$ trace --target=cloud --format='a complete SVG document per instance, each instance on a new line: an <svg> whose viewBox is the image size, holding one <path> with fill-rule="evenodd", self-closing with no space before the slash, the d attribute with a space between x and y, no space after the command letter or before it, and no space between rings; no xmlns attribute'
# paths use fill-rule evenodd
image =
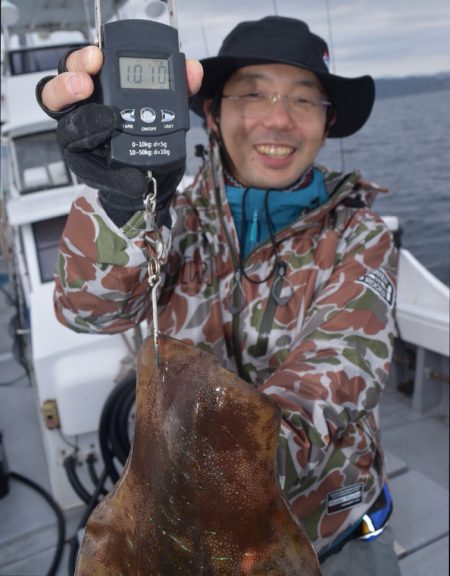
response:
<svg viewBox="0 0 450 576"><path fill-rule="evenodd" d="M430 0L426 2L414 0L330 0L271 0L177 0L178 18L183 49L190 57L200 58L216 54L226 34L240 21L260 18L277 10L280 15L304 19L313 31L323 37L331 46L337 73L348 76L356 76L368 73L377 77L391 75L428 74L450 69L450 2L446 0ZM327 26L329 14L331 27Z"/></svg>

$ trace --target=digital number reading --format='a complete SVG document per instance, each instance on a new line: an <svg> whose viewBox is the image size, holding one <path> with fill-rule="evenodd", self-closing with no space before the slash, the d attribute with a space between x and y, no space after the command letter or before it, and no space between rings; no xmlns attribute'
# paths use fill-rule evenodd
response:
<svg viewBox="0 0 450 576"><path fill-rule="evenodd" d="M124 57L119 57L120 83L121 88L136 89L170 89L170 83L169 64L167 59L138 58Z"/></svg>

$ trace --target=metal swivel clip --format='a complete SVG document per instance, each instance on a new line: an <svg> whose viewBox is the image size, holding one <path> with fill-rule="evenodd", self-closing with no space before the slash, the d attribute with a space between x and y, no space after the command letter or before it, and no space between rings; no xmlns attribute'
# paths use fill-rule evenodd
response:
<svg viewBox="0 0 450 576"><path fill-rule="evenodd" d="M144 199L145 214L147 223L146 248L146 254L148 265L148 284L151 290L152 314L153 333L155 350L156 356L159 363L159 338L158 315L157 306L158 294L157 290L161 282L161 261L164 251L164 240L161 231L156 222L156 211L157 181L149 170L147 176L150 186L150 191Z"/></svg>

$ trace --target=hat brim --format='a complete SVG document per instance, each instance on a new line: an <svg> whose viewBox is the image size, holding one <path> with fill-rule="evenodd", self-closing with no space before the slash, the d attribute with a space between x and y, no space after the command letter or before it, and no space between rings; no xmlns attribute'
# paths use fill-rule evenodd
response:
<svg viewBox="0 0 450 576"><path fill-rule="evenodd" d="M309 70L315 74L321 82L336 111L335 123L329 129L328 137L334 138L348 136L358 131L367 120L371 112L375 98L375 85L373 79L369 76L364 76L353 78L347 78L327 73L305 66L304 68ZM290 64L296 67L302 67L296 62L292 62L287 59L247 58L239 58L231 56L219 56L205 59L201 61L204 71L204 77L200 91L191 100L191 109L201 117L205 117L203 106L204 101L213 97L224 84L234 71L245 66L272 63Z"/></svg>

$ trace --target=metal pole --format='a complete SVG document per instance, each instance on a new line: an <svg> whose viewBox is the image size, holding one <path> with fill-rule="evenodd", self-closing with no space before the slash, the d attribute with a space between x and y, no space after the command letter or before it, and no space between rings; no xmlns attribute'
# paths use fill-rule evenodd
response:
<svg viewBox="0 0 450 576"><path fill-rule="evenodd" d="M332 32L331 13L329 4L329 0L325 0L326 8L328 31L329 38L330 58L330 67L333 74L336 74L336 62L334 46ZM341 163L341 169L344 173L346 168L345 156L345 152L342 140L342 138L338 139L339 144L339 148Z"/></svg>
<svg viewBox="0 0 450 576"><path fill-rule="evenodd" d="M169 18L171 26L178 29L178 24L176 10L175 4L175 0L166 0L168 8L169 14Z"/></svg>
<svg viewBox="0 0 450 576"><path fill-rule="evenodd" d="M100 0L96 0L95 3L95 19L96 39L96 43L101 50L102 46L101 25L102 25L101 16L101 9Z"/></svg>
<svg viewBox="0 0 450 576"><path fill-rule="evenodd" d="M331 17L329 4L328 0L325 0L326 5L327 21L330 50L331 69L334 74L336 71L336 67L334 49L333 39L332 32Z"/></svg>

